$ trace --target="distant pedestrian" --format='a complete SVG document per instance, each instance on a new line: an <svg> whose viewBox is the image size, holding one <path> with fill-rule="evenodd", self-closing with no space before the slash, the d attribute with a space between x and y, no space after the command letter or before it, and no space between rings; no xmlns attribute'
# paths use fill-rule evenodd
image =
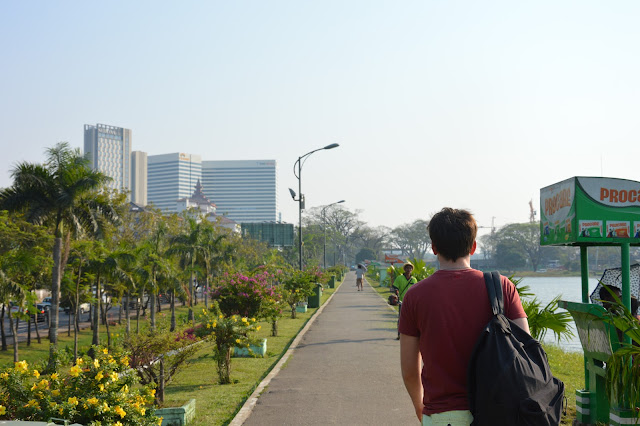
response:
<svg viewBox="0 0 640 426"><path fill-rule="evenodd" d="M410 262L406 262L403 266L403 274L402 274L395 278L392 286L395 290L395 292L398 297L398 304L399 316L402 306L402 302L407 291L413 284L417 283L417 279L411 275L414 269L414 265ZM397 340L399 340L400 336L399 330L398 333Z"/></svg>
<svg viewBox="0 0 640 426"><path fill-rule="evenodd" d="M363 284L364 276L367 270L365 266L361 264L358 264L355 273L356 271L356 284L358 291L363 291Z"/></svg>

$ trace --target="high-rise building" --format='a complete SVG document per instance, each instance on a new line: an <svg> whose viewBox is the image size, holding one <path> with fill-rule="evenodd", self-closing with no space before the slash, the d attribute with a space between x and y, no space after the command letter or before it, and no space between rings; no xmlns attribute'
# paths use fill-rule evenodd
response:
<svg viewBox="0 0 640 426"><path fill-rule="evenodd" d="M133 151L131 154L131 201L136 204L143 206L147 206L147 153L139 151Z"/></svg>
<svg viewBox="0 0 640 426"><path fill-rule="evenodd" d="M277 221L277 165L275 160L232 160L228 161L202 161L202 185L204 194L217 205L217 215L224 215L239 223Z"/></svg>
<svg viewBox="0 0 640 426"><path fill-rule="evenodd" d="M94 125L84 125L84 153L89 158L91 167L103 173L113 179L107 184L110 188L121 191L129 191L131 187L131 165L130 167L132 137L131 130L113 126L101 124Z"/></svg>
<svg viewBox="0 0 640 426"><path fill-rule="evenodd" d="M154 155L147 156L147 199L148 203L166 212L177 212L177 203L179 199L191 196L197 183L201 178L202 163L201 156L192 154L178 153L170 153L172 154Z"/></svg>

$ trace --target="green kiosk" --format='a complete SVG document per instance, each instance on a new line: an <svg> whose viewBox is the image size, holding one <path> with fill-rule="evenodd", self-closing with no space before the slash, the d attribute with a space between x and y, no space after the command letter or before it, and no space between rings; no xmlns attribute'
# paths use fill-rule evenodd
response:
<svg viewBox="0 0 640 426"><path fill-rule="evenodd" d="M572 313L584 352L585 374L585 389L576 391L577 425L594 425L599 422L612 425L635 424L635 414L616 403L610 404L606 394L605 363L609 357L619 346L616 331L600 320L606 312L601 305L590 303L588 281L589 277L588 248L595 246L621 246L621 283L622 301L628 309L631 305L630 282L630 246L640 245L640 182L621 179L600 177L574 177L540 189L540 221L541 245L560 245L580 247L582 287L582 303L562 301L560 306Z"/></svg>

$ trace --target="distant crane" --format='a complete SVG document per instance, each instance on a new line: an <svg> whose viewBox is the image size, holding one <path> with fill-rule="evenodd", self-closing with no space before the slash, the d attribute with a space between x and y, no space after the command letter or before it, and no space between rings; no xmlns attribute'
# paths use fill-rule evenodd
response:
<svg viewBox="0 0 640 426"><path fill-rule="evenodd" d="M529 201L530 211L530 219L529 217L530 223L535 223L536 221L536 216L537 212L534 209L532 200Z"/></svg>
<svg viewBox="0 0 640 426"><path fill-rule="evenodd" d="M492 227L484 226L478 226L479 230L481 228L489 228L491 229L491 233L492 235L494 234L496 229L495 228L495 223L494 225L495 219L497 217L492 217L491 226Z"/></svg>

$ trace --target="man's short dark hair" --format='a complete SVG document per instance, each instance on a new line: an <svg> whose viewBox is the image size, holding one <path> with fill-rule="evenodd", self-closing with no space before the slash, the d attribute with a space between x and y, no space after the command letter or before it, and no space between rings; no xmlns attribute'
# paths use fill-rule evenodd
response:
<svg viewBox="0 0 640 426"><path fill-rule="evenodd" d="M440 255L449 260L454 262L459 258L469 255L471 251L476 238L477 230L477 224L472 214L466 210L445 207L439 212L434 215L429 222L428 229L431 240Z"/></svg>

